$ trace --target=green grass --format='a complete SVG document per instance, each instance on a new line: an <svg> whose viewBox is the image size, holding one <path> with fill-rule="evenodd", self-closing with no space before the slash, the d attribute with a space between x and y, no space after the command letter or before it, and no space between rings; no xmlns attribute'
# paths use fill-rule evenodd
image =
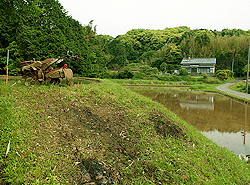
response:
<svg viewBox="0 0 250 185"><path fill-rule="evenodd" d="M238 82L230 86L229 85L229 89L240 92L245 93L246 86L246 82L242 81Z"/></svg>
<svg viewBox="0 0 250 185"><path fill-rule="evenodd" d="M144 80L124 79L113 79L110 81L123 85L145 85L164 86L187 86L206 85L211 85L215 86L232 80L234 79L230 79L223 81L216 77L208 77L204 78L203 76L166 76L166 78L164 78L164 74L161 79L162 80L156 79L148 80Z"/></svg>
<svg viewBox="0 0 250 185"><path fill-rule="evenodd" d="M96 159L117 184L230 184L246 184L250 182L250 174L248 165L240 160L232 152L220 147L208 139L163 106L147 98L137 94L118 84L107 80L102 80L102 83L82 83L69 87L62 85L40 85L32 87L26 87L22 82L10 88L0 81L0 129L1 133L0 138L1 143L0 156L0 183L25 184L74 184L79 176L79 168L76 164L86 159ZM9 140L11 141L9 154L5 156Z"/></svg>
<svg viewBox="0 0 250 185"><path fill-rule="evenodd" d="M193 85L188 88L189 89L194 90L209 91L217 91L216 86L217 88L218 84L196 84L198 85Z"/></svg>
<svg viewBox="0 0 250 185"><path fill-rule="evenodd" d="M219 91L215 88L220 85L234 80L234 78L231 78L224 81L221 81L215 77L209 77L207 81L204 83L197 83L193 85L192 85L188 88L185 89L189 89L194 90L209 91L216 92Z"/></svg>
<svg viewBox="0 0 250 185"><path fill-rule="evenodd" d="M134 85L139 86L137 85L148 86L175 86L180 87L180 86L184 89L196 90L205 91L211 91L215 92L219 91L215 88L219 85L233 80L235 79L230 79L223 81L222 81L215 77L211 77L203 78L203 76L198 76L186 77L176 76L181 80L177 81L173 81L155 80L143 80L123 79L112 79L111 81L125 86L128 85Z"/></svg>

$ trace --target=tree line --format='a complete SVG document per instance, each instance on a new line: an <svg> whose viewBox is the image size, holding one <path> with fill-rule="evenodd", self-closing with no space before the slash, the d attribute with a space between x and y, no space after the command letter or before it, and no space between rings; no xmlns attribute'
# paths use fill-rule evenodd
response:
<svg viewBox="0 0 250 185"><path fill-rule="evenodd" d="M125 35L120 35L115 38L108 35L98 35L96 32L96 27L91 20L87 25L83 25L71 17L60 3L56 0L2 0L0 3L0 12L2 16L0 18L0 74L5 74L6 66L6 54L8 49L10 52L9 73L12 75L17 75L16 71L20 69L20 62L33 59L38 60L43 60L47 58L56 58L65 54L69 50L78 55L81 59L74 61L67 61L68 67L71 68L76 75L90 77L107 78L112 77L110 70L117 71L127 69L128 71L128 66L135 64L145 71L165 71L169 72L180 67L181 60L185 57L200 58L207 58L214 57L217 59L216 70L233 70L236 76L245 76L244 68L247 64L248 50L248 46L250 42L250 31L246 31L239 29L224 29L221 31L201 29L192 30L188 27L167 28L162 30L136 29L130 30Z"/></svg>
<svg viewBox="0 0 250 185"><path fill-rule="evenodd" d="M192 30L187 27L177 27L175 28L167 28L162 30L135 29L128 32L124 35L119 36L113 40L109 45L109 52L113 56L108 65L109 68L118 69L121 67L131 63L140 63L145 64L151 67L157 67L161 71L167 70L168 73L175 69L180 67L181 60L185 57L198 58L217 58L216 70L233 70L236 76L244 76L246 71L244 69L247 63L248 57L248 46L250 42L250 31L246 31L239 29L223 29L222 31L199 29Z"/></svg>
<svg viewBox="0 0 250 185"><path fill-rule="evenodd" d="M67 51L71 51L75 54L79 55L80 59L76 61L67 61L68 67L73 69L74 73L83 76L104 78L107 72L105 64L107 60L106 55L102 50L102 45L101 41L96 34L96 31L91 20L88 25L82 25L67 14L67 12L57 0L17 0L13 1L9 0L4 0L0 2L1 11L0 22L0 74L5 74L6 64L6 54L8 49L10 53L9 70L10 75L17 75L16 71L20 69L20 62L34 59L37 60L44 60L48 58L56 58L60 56L66 55Z"/></svg>

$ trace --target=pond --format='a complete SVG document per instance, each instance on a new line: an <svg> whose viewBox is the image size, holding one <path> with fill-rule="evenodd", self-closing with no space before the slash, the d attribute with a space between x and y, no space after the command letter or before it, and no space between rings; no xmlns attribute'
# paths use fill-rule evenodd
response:
<svg viewBox="0 0 250 185"><path fill-rule="evenodd" d="M153 100L166 106L170 110L191 125L192 125L205 136L222 147L225 147L236 154L250 154L250 120L249 122L250 114L250 106L240 103L222 95L214 93L181 90L180 88L156 87L129 86L128 88Z"/></svg>

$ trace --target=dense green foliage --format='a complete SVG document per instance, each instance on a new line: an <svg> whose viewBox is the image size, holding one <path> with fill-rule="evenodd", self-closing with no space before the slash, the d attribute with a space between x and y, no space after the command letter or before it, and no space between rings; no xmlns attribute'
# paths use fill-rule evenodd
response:
<svg viewBox="0 0 250 185"><path fill-rule="evenodd" d="M216 72L216 76L220 78L221 79L228 79L229 77L233 77L234 75L232 71L228 70L217 70Z"/></svg>
<svg viewBox="0 0 250 185"><path fill-rule="evenodd" d="M7 48L10 50L10 74L15 75L17 70L20 66L20 61L30 60L34 58L37 60L43 60L47 58L56 58L65 55L68 50L72 50L74 54L77 54L82 58L76 62L67 61L68 67L73 69L74 72L82 76L97 77L102 77L106 74L105 62L107 57L102 50L103 44L101 41L101 36L95 37L96 33L92 25L93 20L86 26L82 26L79 22L68 16L66 11L57 0L41 0L38 2L33 1L28 2L20 0L18 1L1 1L1 15L7 15L0 18L0 74L5 73ZM23 7L24 11L19 12ZM8 15L4 13L8 11Z"/></svg>
<svg viewBox="0 0 250 185"><path fill-rule="evenodd" d="M189 56L193 58L207 58L214 57L217 59L216 70L232 70L232 63L233 63L235 75L240 76L244 76L245 74L243 69L247 62L248 50L248 45L250 41L250 31L237 30L235 29L231 30L225 29L221 31L197 30L192 30L187 27L178 27L176 28L167 28L163 30L156 30L138 29L132 30L123 35L119 36L109 44L110 53L114 55L114 57L109 63L108 67L111 68L116 69L117 65L121 67L121 57L123 65L130 63L140 63L152 67L156 67L161 71L171 72L176 68L180 67L180 63L183 57ZM114 47L121 52L114 52Z"/></svg>
<svg viewBox="0 0 250 185"><path fill-rule="evenodd" d="M232 66L236 76L245 76L244 66L246 66L248 53L248 45L250 41L250 31L246 31L238 29L223 29L222 31L198 29L192 30L188 27L167 28L162 30L136 29L130 30L125 35L120 35L115 38L108 35L96 35L96 26L93 26L93 20L84 26L67 14L66 10L63 7L57 0L16 0L14 1L4 0L0 2L0 11L1 15L0 20L0 74L4 74L6 67L6 56L7 50L10 50L10 75L17 75L16 70L20 68L20 62L33 59L39 60L43 60L47 58L54 58L64 55L69 49L82 58L76 62L67 61L68 67L73 69L74 73L83 76L104 78L115 77L119 77L119 74L113 75L106 70L108 69L116 71L123 70L128 64L137 63L147 69L156 68L160 71L171 73L176 69L180 67L180 63L183 57L189 56L193 58L205 58L214 57L217 59L216 70L232 70ZM140 72L139 76L148 75L147 73ZM132 75L138 75L138 71L137 73Z"/></svg>

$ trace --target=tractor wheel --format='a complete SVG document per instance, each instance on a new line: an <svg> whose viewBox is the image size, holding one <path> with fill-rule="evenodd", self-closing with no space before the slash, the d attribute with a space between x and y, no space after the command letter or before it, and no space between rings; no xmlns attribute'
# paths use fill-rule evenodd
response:
<svg viewBox="0 0 250 185"><path fill-rule="evenodd" d="M68 81L66 82L68 86L73 86L74 84L74 82L72 81Z"/></svg>
<svg viewBox="0 0 250 185"><path fill-rule="evenodd" d="M25 86L30 86L30 82L25 82Z"/></svg>

